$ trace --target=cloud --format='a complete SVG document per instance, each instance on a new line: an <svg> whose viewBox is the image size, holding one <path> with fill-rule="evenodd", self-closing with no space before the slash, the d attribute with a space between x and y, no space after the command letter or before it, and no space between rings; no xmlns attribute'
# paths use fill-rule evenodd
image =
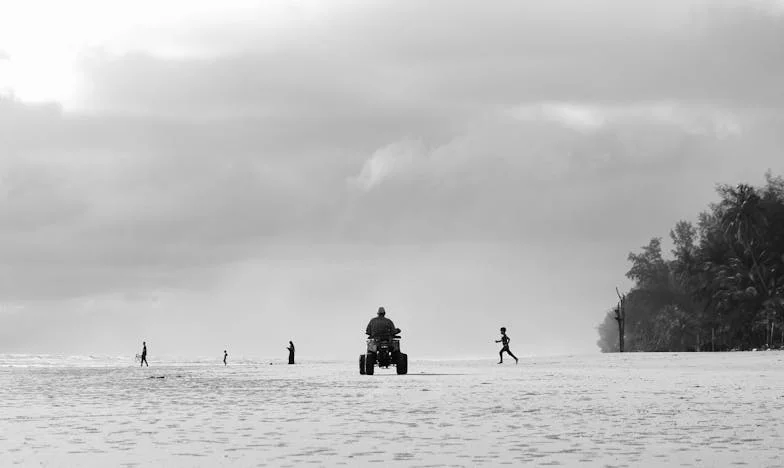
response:
<svg viewBox="0 0 784 468"><path fill-rule="evenodd" d="M233 139L243 128L224 133L226 128L107 116L85 118L68 115L51 106L33 106L10 101L0 103L0 119L8 131L0 135L3 150L0 162L0 228L4 296L45 297L50 294L79 294L170 283L181 284L182 278L242 257L261 238L287 233L292 235L318 221L320 201L312 197L324 192L323 183L308 180L307 173L318 169L322 163L300 152L293 160L262 150L256 138Z"/></svg>
<svg viewBox="0 0 784 468"><path fill-rule="evenodd" d="M86 101L90 108L120 110L133 113L214 119L219 116L256 116L267 124L312 125L328 128L364 123L372 134L402 119L429 127L448 127L491 106L543 102L617 104L680 101L730 107L783 106L777 83L784 79L784 63L778 59L778 46L784 39L781 14L765 2L712 6L703 2L657 2L656 8L608 0L586 6L578 1L558 1L546 4L506 5L491 9L468 2L429 3L397 2L350 8L345 6L308 23L307 33L277 37L274 49L254 35L252 25L240 23L223 51L206 58L165 59L142 51L121 55L99 52L85 57L84 69L89 86ZM450 21L440 21L445 10L450 12Z"/></svg>
<svg viewBox="0 0 784 468"><path fill-rule="evenodd" d="M370 243L515 242L548 246L572 242L630 242L634 246L680 217L692 215L711 197L714 182L781 169L778 160L784 67L777 55L782 41L781 15L768 8L706 8L702 3L662 2L653 7L609 0L591 4L563 1L540 4L510 4L491 9L471 2L383 2L372 6L343 3L307 18L297 15L285 32L257 31L254 18L228 26L226 16L201 15L192 25L161 27L132 47L133 36L85 51L79 66L85 83L79 107L0 100L0 254L0 294L20 300L147 290L159 286L200 288L235 263L258 257L281 243ZM215 43L196 33L205 26Z"/></svg>
<svg viewBox="0 0 784 468"><path fill-rule="evenodd" d="M421 141L405 140L385 146L375 151L363 166L361 172L349 182L365 190L369 190L378 184L382 183L384 179L406 171L419 159L425 157L426 149Z"/></svg>
<svg viewBox="0 0 784 468"><path fill-rule="evenodd" d="M259 256L274 245L296 243L374 243L507 242L549 245L574 241L617 242L651 234L682 216L692 216L705 205L714 183L741 167L776 168L775 152L758 150L775 147L775 121L732 115L739 128L754 124L748 131L723 135L708 126L694 132L694 122L712 122L710 114L674 112L663 119L659 112L620 112L592 108L603 115L603 125L588 132L566 120L520 118L510 109L476 121L459 134L444 141L403 138L364 152L356 148L311 153L309 145L283 152L260 137L237 123L216 125L120 117L75 117L52 107L9 104L0 114L14 131L0 136L4 148L0 219L2 295L11 300L62 297L202 285L234 262ZM614 227L605 223L622 213L624 222ZM691 191L698 190L705 196L695 198Z"/></svg>
<svg viewBox="0 0 784 468"><path fill-rule="evenodd" d="M719 138L735 136L742 132L741 123L733 111L704 105L686 104L671 101L647 103L643 102L624 105L609 105L582 103L568 103L548 102L537 104L526 104L512 108L509 113L514 117L524 121L543 120L558 123L568 128L587 133L594 133L613 125L622 125L626 123L633 123L673 125L689 133L705 135L709 134Z"/></svg>
<svg viewBox="0 0 784 468"><path fill-rule="evenodd" d="M517 108L512 111L515 116L522 120L533 120L542 119L560 123L573 129L586 132L592 132L600 129L605 126L605 117L601 109L594 106L579 105L567 103L543 103L538 105L525 105Z"/></svg>

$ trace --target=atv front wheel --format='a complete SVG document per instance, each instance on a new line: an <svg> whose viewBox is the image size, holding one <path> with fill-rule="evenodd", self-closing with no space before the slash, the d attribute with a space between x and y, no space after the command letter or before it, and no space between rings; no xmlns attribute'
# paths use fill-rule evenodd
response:
<svg viewBox="0 0 784 468"><path fill-rule="evenodd" d="M365 374L368 375L373 375L374 373L374 367L376 363L376 357L375 353L367 353L366 357L365 358Z"/></svg>
<svg viewBox="0 0 784 468"><path fill-rule="evenodd" d="M396 370L397 374L402 375L407 374L407 354L403 353L399 353L396 366Z"/></svg>
<svg viewBox="0 0 784 468"><path fill-rule="evenodd" d="M363 354L359 356L359 368L361 376L366 374L366 356Z"/></svg>

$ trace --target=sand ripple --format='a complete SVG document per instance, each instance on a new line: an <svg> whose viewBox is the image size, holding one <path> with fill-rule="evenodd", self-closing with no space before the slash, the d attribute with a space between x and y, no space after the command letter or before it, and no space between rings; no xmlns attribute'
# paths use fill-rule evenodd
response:
<svg viewBox="0 0 784 468"><path fill-rule="evenodd" d="M640 354L524 359L517 365L496 366L493 362L411 362L411 376L398 376L384 370L373 376L358 376L353 362L327 364L207 366L135 368L44 367L0 369L0 465L64 466L370 466L497 466L501 465L568 466L783 466L784 353Z"/></svg>

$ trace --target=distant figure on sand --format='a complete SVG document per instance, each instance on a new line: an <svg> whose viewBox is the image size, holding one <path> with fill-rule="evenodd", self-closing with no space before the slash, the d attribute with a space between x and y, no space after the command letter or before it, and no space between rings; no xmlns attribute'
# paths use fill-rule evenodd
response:
<svg viewBox="0 0 784 468"><path fill-rule="evenodd" d="M502 343L502 348L499 353L500 359L499 364L503 364L503 353L505 352L515 359L516 365L518 362L518 358L510 351L509 346L510 338L506 334L506 330L505 326L500 328L501 335L501 339L494 342L498 343Z"/></svg>
<svg viewBox="0 0 784 468"><path fill-rule="evenodd" d="M366 333L371 338L390 338L400 332L400 330L396 328L392 320L385 317L385 311L384 307L379 307L376 318L371 319L366 328Z"/></svg>
<svg viewBox="0 0 784 468"><path fill-rule="evenodd" d="M146 342L143 342L143 347L140 360L140 367L145 365L149 366L148 362L147 361L147 353Z"/></svg>
<svg viewBox="0 0 784 468"><path fill-rule="evenodd" d="M288 364L295 364L294 358L295 356L295 349L294 345L292 341L289 341L290 346L286 348L289 351Z"/></svg>
<svg viewBox="0 0 784 468"><path fill-rule="evenodd" d="M223 360L225 367L227 364L227 357L228 355L226 350L224 350L224 355Z"/></svg>

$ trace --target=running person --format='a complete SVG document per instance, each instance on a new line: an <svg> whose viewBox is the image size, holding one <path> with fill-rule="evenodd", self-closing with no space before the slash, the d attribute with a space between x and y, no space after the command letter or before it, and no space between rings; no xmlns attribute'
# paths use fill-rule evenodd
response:
<svg viewBox="0 0 784 468"><path fill-rule="evenodd" d="M505 352L515 359L516 365L518 362L518 358L510 351L509 346L510 338L506 334L506 330L505 326L500 328L501 335L501 339L494 342L498 343L502 343L502 348L499 352L500 360L497 364L503 364L503 353Z"/></svg>
<svg viewBox="0 0 784 468"><path fill-rule="evenodd" d="M146 364L149 368L149 365L147 361L147 353L146 342L143 342L143 348L140 361L140 367Z"/></svg>

